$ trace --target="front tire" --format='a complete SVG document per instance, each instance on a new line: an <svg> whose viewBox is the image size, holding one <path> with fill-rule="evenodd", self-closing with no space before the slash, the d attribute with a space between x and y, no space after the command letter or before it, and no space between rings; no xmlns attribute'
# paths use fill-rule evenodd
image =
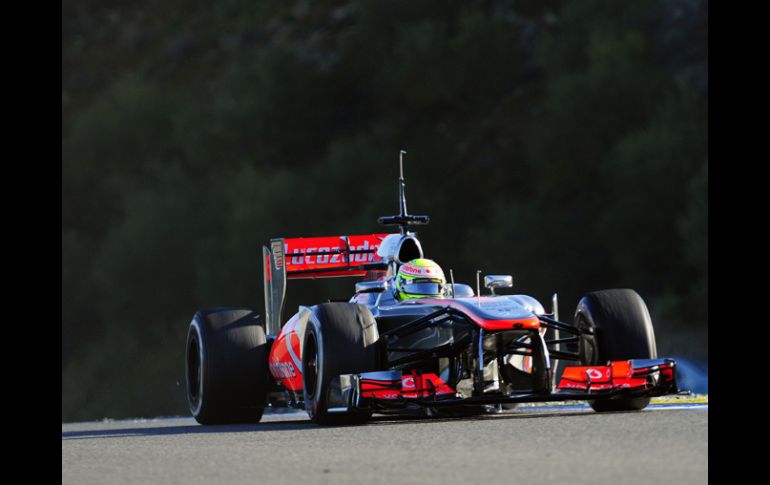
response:
<svg viewBox="0 0 770 485"><path fill-rule="evenodd" d="M309 417L318 424L344 424L363 423L371 417L371 411L355 411L345 412L339 409L335 410L332 398L340 398L339 380L336 378L341 374L352 374L378 370L379 362L376 343L379 338L376 321L368 308L355 304L335 302L321 304L315 307L307 322L302 355L304 404Z"/></svg>
<svg viewBox="0 0 770 485"><path fill-rule="evenodd" d="M269 351L264 331L258 315L251 309L219 308L204 310L196 313L188 329L185 373L188 403L191 413L200 424L256 423L261 419L266 402L269 381L268 368L268 357Z"/></svg>
<svg viewBox="0 0 770 485"><path fill-rule="evenodd" d="M606 365L608 361L636 359L657 359L657 352L653 327L647 306L639 295L632 289L612 289L587 293L578 304L575 316L575 325L581 328L591 328L594 333L593 337L584 335L579 342L579 349L582 365ZM596 412L641 410L649 404L651 398L614 398L590 401L588 402Z"/></svg>

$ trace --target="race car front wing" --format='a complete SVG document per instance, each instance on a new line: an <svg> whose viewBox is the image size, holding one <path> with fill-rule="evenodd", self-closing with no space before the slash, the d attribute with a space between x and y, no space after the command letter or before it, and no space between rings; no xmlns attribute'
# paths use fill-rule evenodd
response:
<svg viewBox="0 0 770 485"><path fill-rule="evenodd" d="M340 375L341 406L337 410L402 408L412 405L424 407L442 407L533 402L610 399L620 397L651 397L677 393L675 361L671 359L636 359L610 362L603 366L572 366L566 367L559 383L552 392L542 393L523 391L510 394L494 393L466 397L454 390L436 374L396 370Z"/></svg>

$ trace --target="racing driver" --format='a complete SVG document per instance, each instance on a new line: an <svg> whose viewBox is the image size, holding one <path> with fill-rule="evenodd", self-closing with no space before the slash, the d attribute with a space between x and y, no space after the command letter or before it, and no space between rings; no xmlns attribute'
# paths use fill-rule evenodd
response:
<svg viewBox="0 0 770 485"><path fill-rule="evenodd" d="M395 278L395 287L396 299L400 301L417 298L444 298L446 289L446 280L443 271L439 265L430 259L418 258L401 265Z"/></svg>

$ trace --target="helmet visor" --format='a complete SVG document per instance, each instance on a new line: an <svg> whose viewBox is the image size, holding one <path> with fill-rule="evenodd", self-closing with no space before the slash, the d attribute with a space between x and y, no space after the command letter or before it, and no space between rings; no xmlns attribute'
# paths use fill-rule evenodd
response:
<svg viewBox="0 0 770 485"><path fill-rule="evenodd" d="M443 294L444 285L438 282L426 280L414 281L405 282L401 287L401 292L411 295L436 296Z"/></svg>

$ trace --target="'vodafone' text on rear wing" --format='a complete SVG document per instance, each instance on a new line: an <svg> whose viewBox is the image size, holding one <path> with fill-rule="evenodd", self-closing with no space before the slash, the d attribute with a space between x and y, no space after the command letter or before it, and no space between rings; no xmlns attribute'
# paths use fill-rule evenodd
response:
<svg viewBox="0 0 770 485"><path fill-rule="evenodd" d="M299 238L279 238L271 239L269 247L263 245L263 253L266 333L276 335L280 332L281 314L285 296L287 279L365 276L368 271L386 269L387 263L376 253L382 241L389 233L379 234Z"/></svg>

